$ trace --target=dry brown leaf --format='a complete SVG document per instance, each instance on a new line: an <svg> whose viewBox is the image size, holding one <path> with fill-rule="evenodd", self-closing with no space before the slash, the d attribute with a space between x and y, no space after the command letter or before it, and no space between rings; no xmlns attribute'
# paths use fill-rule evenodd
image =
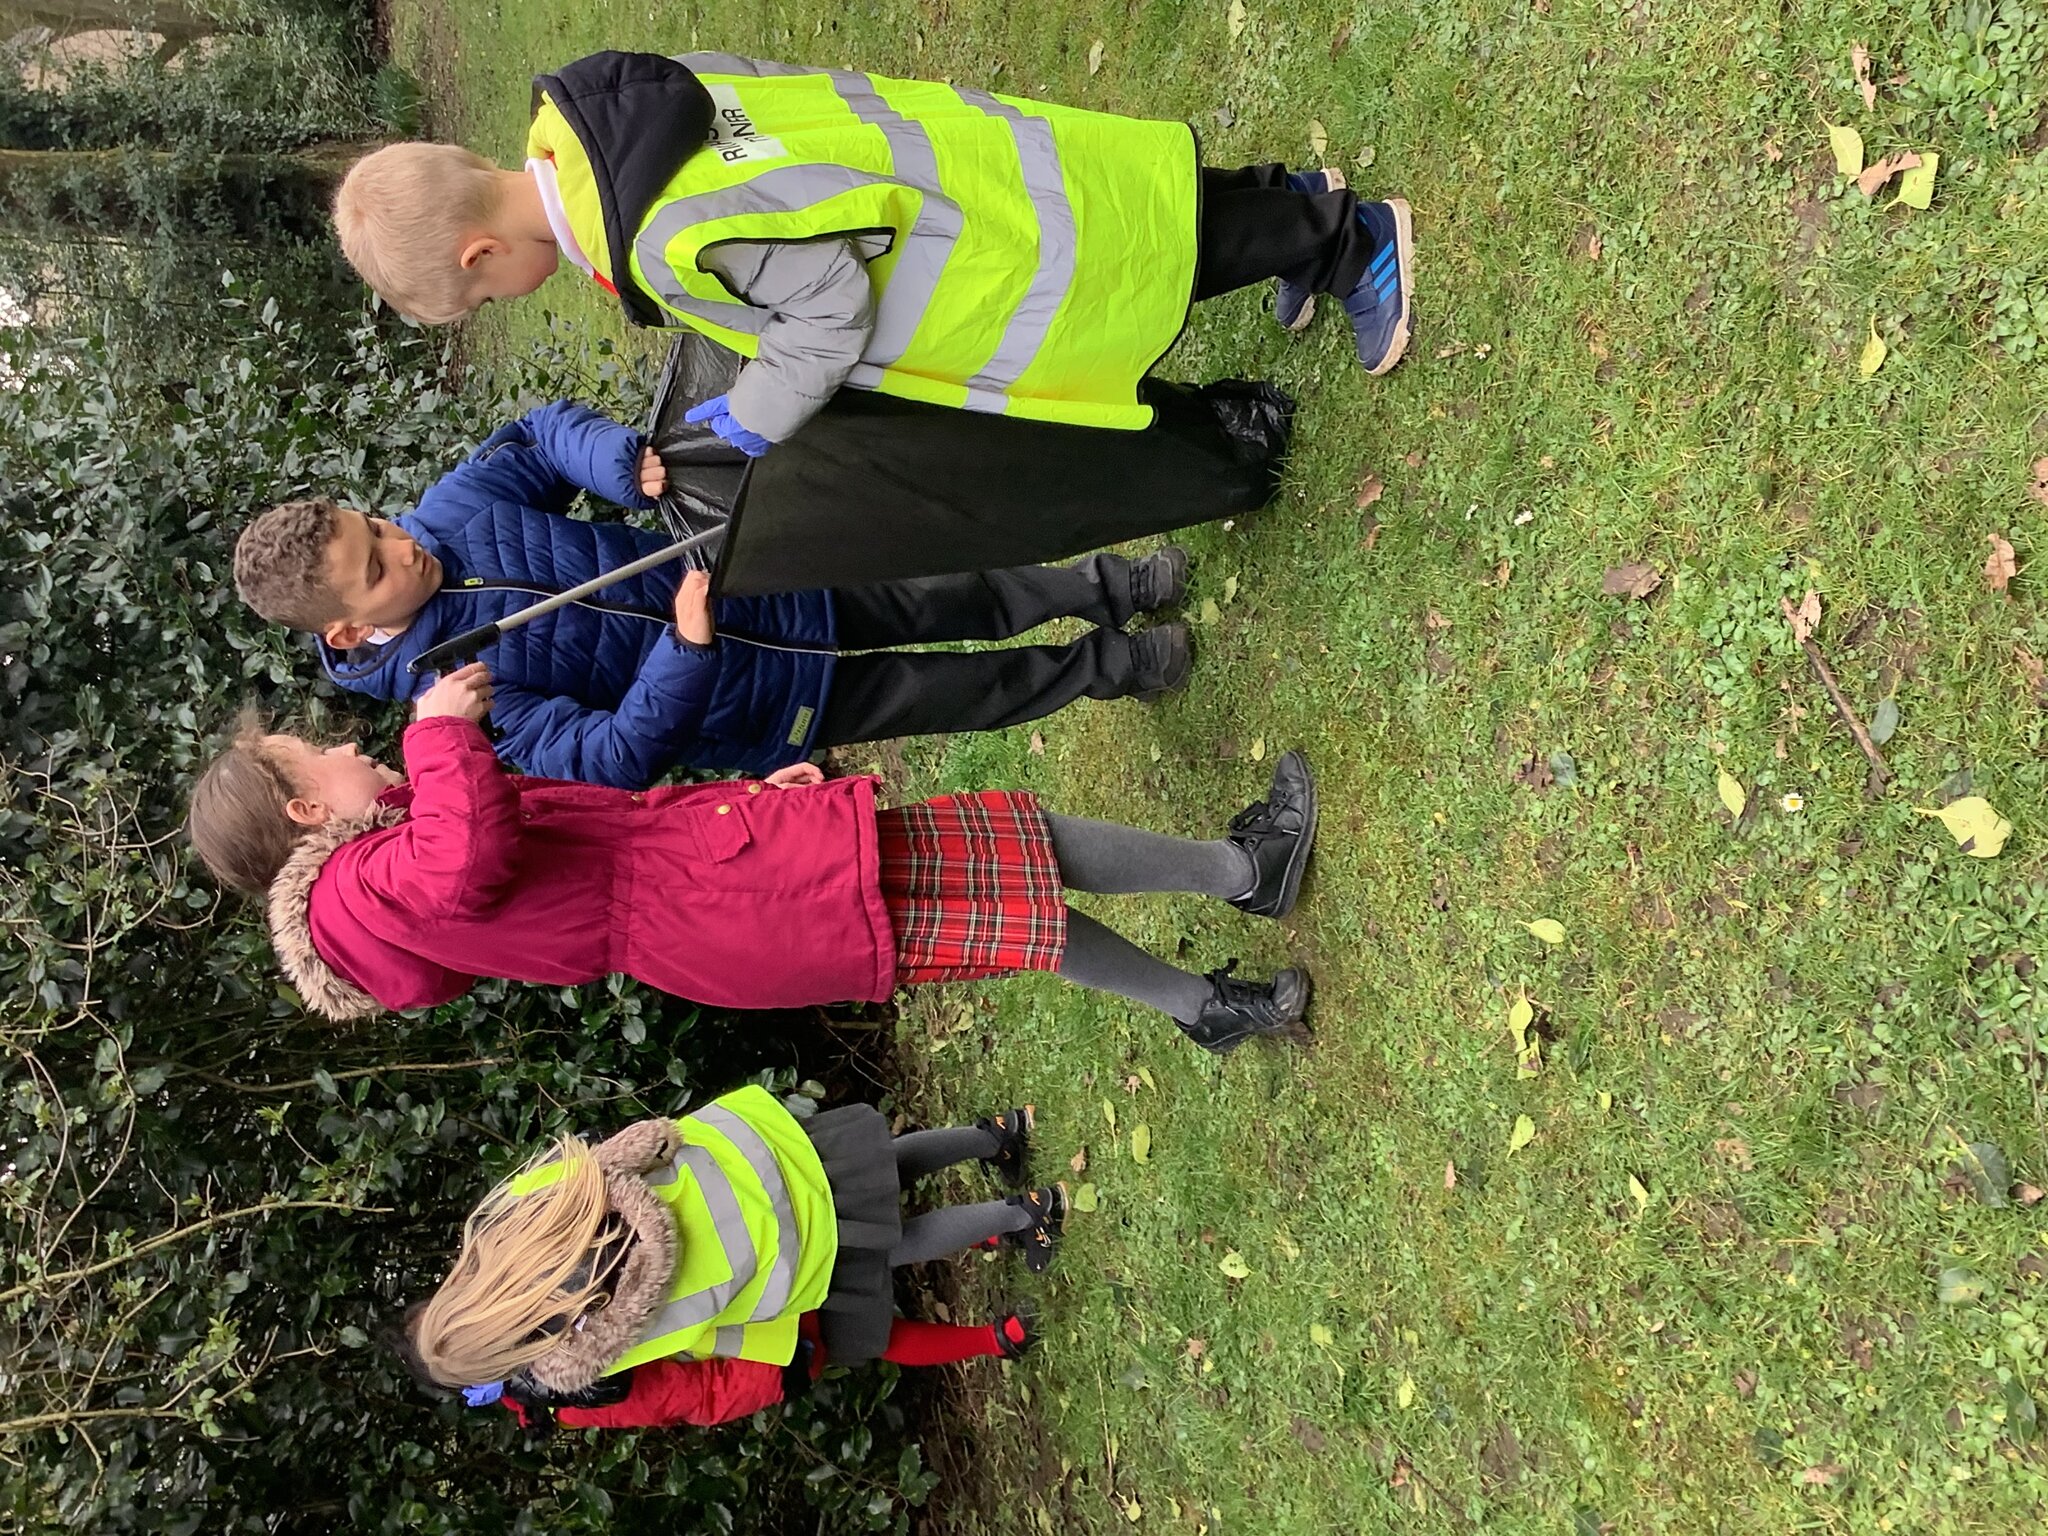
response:
<svg viewBox="0 0 2048 1536"><path fill-rule="evenodd" d="M1085 1172L1088 1164L1087 1148L1083 1145L1070 1160L1070 1170L1077 1174Z"/></svg>
<svg viewBox="0 0 2048 1536"><path fill-rule="evenodd" d="M1457 1184L1457 1175L1454 1161L1448 1159L1444 1167L1443 1182L1444 1189L1448 1191L1455 1189Z"/></svg>
<svg viewBox="0 0 2048 1536"><path fill-rule="evenodd" d="M2035 501L2048 506L2048 456L2035 460L2032 469L2032 482L2029 487L2028 493Z"/></svg>
<svg viewBox="0 0 2048 1536"><path fill-rule="evenodd" d="M1833 1484L1844 1470L1840 1465L1829 1462L1807 1467L1801 1474L1802 1483L1812 1486L1827 1486Z"/></svg>
<svg viewBox="0 0 2048 1536"><path fill-rule="evenodd" d="M1589 238L1587 244L1587 254L1589 259L1596 261L1600 259L1604 248L1604 243L1600 234L1596 231Z"/></svg>
<svg viewBox="0 0 2048 1536"><path fill-rule="evenodd" d="M1771 163L1778 163L1783 160L1784 150L1774 141L1767 141L1764 146L1765 158Z"/></svg>
<svg viewBox="0 0 2048 1536"><path fill-rule="evenodd" d="M1350 42L1353 32L1353 24L1347 20L1339 25L1334 34L1329 49L1329 57L1334 60L1342 54Z"/></svg>
<svg viewBox="0 0 2048 1536"><path fill-rule="evenodd" d="M1188 1357L1192 1360L1199 1360L1206 1354L1208 1347L1207 1340L1199 1337L1190 1337L1186 1342L1185 1350Z"/></svg>
<svg viewBox="0 0 2048 1536"><path fill-rule="evenodd" d="M1603 595L1641 599L1646 598L1661 586L1663 576L1647 562L1631 562L1610 568L1603 574L1602 589Z"/></svg>
<svg viewBox="0 0 2048 1536"><path fill-rule="evenodd" d="M1861 93L1866 110L1874 110L1877 89L1870 76L1871 60L1867 46L1859 41L1852 44L1850 57L1856 83Z"/></svg>
<svg viewBox="0 0 2048 1536"><path fill-rule="evenodd" d="M2038 1187L2030 1184L2022 1183L2013 1190L2013 1199L2021 1206L2033 1206L2043 1199L2043 1191Z"/></svg>
<svg viewBox="0 0 2048 1536"><path fill-rule="evenodd" d="M1415 450L1403 456L1403 464L1412 469L1420 469L1426 460L1426 454L1420 450ZM2048 474L2048 460L2043 460L2041 466L2044 472Z"/></svg>
<svg viewBox="0 0 2048 1536"><path fill-rule="evenodd" d="M1360 547L1365 551L1370 552L1378 541L1383 527L1376 518L1369 518L1367 528Z"/></svg>
<svg viewBox="0 0 2048 1536"><path fill-rule="evenodd" d="M2010 582L2018 571L2013 546L2000 535L1993 534L1986 537L1991 549L1983 569L1983 575L1989 590L2001 594L2006 593Z"/></svg>
<svg viewBox="0 0 2048 1536"><path fill-rule="evenodd" d="M1714 1148L1717 1154L1725 1160L1745 1171L1753 1171L1754 1163L1749 1146L1745 1140L1738 1138L1725 1138L1714 1141Z"/></svg>
<svg viewBox="0 0 2048 1536"><path fill-rule="evenodd" d="M1356 506L1361 509L1369 508L1382 498L1385 488L1380 476L1367 472L1360 478L1356 495Z"/></svg>
<svg viewBox="0 0 2048 1536"><path fill-rule="evenodd" d="M1510 561L1503 559L1497 564L1494 574L1494 585L1504 588L1508 584L1511 576L1512 568Z"/></svg>
<svg viewBox="0 0 2048 1536"><path fill-rule="evenodd" d="M1408 1486L1412 1470L1412 1464L1405 1453L1397 1453L1395 1464L1389 1478L1389 1486L1395 1490Z"/></svg>
<svg viewBox="0 0 2048 1536"><path fill-rule="evenodd" d="M1797 609L1792 611L1788 616L1796 641L1802 645L1809 641L1821 621L1821 603L1816 591L1809 589Z"/></svg>
<svg viewBox="0 0 2048 1536"><path fill-rule="evenodd" d="M1029 739L1029 754L1036 756L1041 756L1045 754L1045 741L1041 732L1033 731Z"/></svg>
<svg viewBox="0 0 2048 1536"><path fill-rule="evenodd" d="M2048 703L2048 663L2033 654L2025 645L2015 643L2015 658L2021 667L2029 685L2033 690L2037 699Z"/></svg>
<svg viewBox="0 0 2048 1536"><path fill-rule="evenodd" d="M1754 1396L1758 1383L1758 1376L1756 1370L1745 1368L1736 1373L1733 1379L1733 1384L1739 1396L1746 1400Z"/></svg>
<svg viewBox="0 0 2048 1536"><path fill-rule="evenodd" d="M1425 631L1433 635L1451 627L1451 621L1445 618L1436 609L1432 608L1426 611L1424 622Z"/></svg>
<svg viewBox="0 0 2048 1536"><path fill-rule="evenodd" d="M1858 189L1868 198L1874 198L1879 191L1899 173L1917 168L1922 163L1919 154L1903 150L1884 157L1865 168L1857 178Z"/></svg>

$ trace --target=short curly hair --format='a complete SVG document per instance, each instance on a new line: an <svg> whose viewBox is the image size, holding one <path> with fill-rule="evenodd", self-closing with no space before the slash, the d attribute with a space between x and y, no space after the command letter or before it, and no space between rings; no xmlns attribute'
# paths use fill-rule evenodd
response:
<svg viewBox="0 0 2048 1536"><path fill-rule="evenodd" d="M347 615L340 599L327 579L327 557L343 509L330 499L314 498L284 502L259 515L238 537L234 555L234 580L241 599L263 619L298 630L315 631Z"/></svg>

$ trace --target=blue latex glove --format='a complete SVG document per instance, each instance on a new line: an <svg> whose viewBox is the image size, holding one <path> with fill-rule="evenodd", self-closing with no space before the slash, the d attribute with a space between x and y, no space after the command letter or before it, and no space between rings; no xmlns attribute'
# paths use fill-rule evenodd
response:
<svg viewBox="0 0 2048 1536"><path fill-rule="evenodd" d="M774 445L770 440L742 426L730 412L728 395L721 395L707 400L686 413L684 420L690 423L706 423L721 438L750 457L760 457Z"/></svg>
<svg viewBox="0 0 2048 1536"><path fill-rule="evenodd" d="M478 1408L489 1406L497 1402L503 1394L505 1382L500 1381L472 1386L462 1389L462 1396L469 1407Z"/></svg>

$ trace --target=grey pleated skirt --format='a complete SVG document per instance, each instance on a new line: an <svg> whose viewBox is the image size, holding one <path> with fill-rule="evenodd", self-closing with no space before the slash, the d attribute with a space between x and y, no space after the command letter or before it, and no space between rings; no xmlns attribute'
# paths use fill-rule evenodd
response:
<svg viewBox="0 0 2048 1536"><path fill-rule="evenodd" d="M887 1259L902 1239L901 1184L892 1138L885 1116L869 1105L849 1105L818 1114L803 1124L823 1165L835 1207L838 1251L827 1296L819 1310L820 1331L828 1363L853 1364L877 1358L886 1349L895 1312L892 1273Z"/></svg>

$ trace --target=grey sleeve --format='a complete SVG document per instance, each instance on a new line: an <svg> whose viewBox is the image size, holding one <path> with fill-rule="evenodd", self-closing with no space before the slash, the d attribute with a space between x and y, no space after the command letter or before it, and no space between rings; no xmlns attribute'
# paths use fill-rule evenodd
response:
<svg viewBox="0 0 2048 1536"><path fill-rule="evenodd" d="M721 245L701 256L702 265L722 276L737 294L773 314L759 338L757 354L743 369L727 400L739 424L777 443L790 437L830 398L862 356L873 328L874 302L865 262L848 240L825 240L799 243L736 243Z"/></svg>

